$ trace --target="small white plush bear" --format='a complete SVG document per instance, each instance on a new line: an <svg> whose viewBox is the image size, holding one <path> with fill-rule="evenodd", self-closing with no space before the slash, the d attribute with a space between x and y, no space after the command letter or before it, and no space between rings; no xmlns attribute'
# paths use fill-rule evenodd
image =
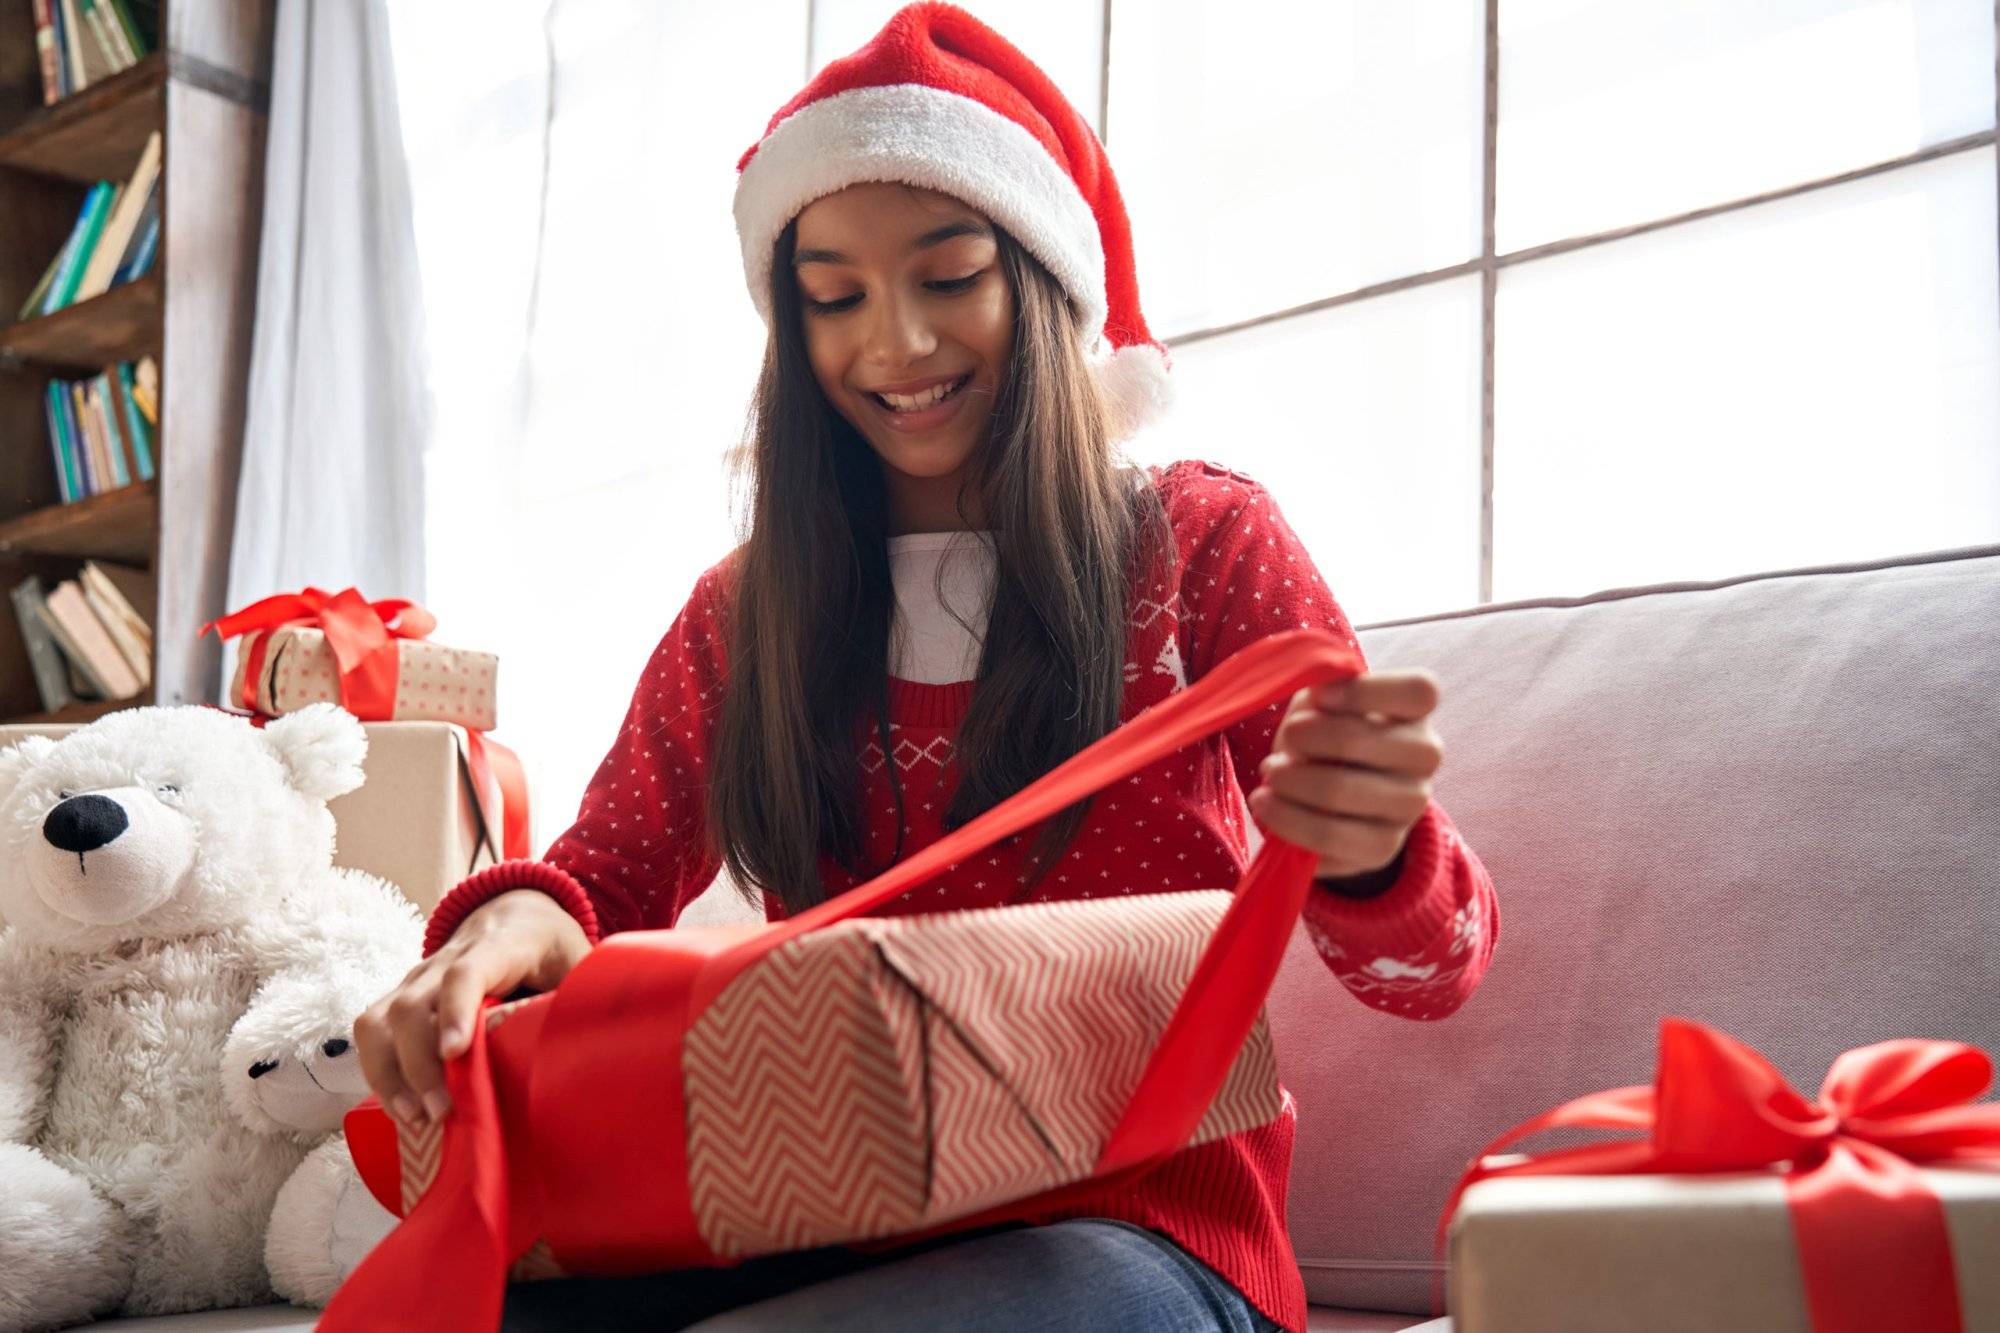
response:
<svg viewBox="0 0 2000 1333"><path fill-rule="evenodd" d="M367 737L356 719L330 705L317 705L257 728L242 718L204 707L140 708L114 713L57 741L34 737L0 753L0 1331L54 1327L106 1313L155 1314L269 1301L263 1243L275 1196L308 1151L298 1136L246 1125L230 1093L224 1046L265 980L310 961L313 933L300 925L340 900L346 876L333 868L334 822L326 802L360 785Z"/></svg>
<svg viewBox="0 0 2000 1333"><path fill-rule="evenodd" d="M340 1131L343 1115L368 1093L351 1036L354 1018L402 979L421 957L423 922L407 899L383 881L354 871L337 871L325 904L301 894L286 910L302 920L283 946L282 968L265 980L227 1040L223 1058L225 1096L239 1120L259 1132L292 1136L311 1151L277 1194L265 1243L265 1264L277 1294L297 1303L319 1307L398 1219L378 1203L357 1174Z"/></svg>

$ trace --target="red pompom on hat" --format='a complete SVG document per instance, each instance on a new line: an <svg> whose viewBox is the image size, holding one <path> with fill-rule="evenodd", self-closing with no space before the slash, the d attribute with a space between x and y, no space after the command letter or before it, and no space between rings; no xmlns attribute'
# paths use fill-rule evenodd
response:
<svg viewBox="0 0 2000 1333"><path fill-rule="evenodd" d="M1160 415L1171 402L1168 350L1152 338L1140 310L1129 224L1113 172L1096 133L1043 72L999 34L953 4L916 2L903 8L861 49L828 65L771 119L763 138L740 158L734 212L750 293L767 325L771 318L772 251L782 230L812 201L856 183L891 181L937 190L979 209L1015 238L1052 273L1081 308L1090 363L1104 392L1114 437L1123 439Z"/></svg>

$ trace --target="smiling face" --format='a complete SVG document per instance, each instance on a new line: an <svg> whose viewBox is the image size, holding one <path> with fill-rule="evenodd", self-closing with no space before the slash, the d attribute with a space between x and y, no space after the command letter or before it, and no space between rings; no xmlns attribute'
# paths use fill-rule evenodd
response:
<svg viewBox="0 0 2000 1333"><path fill-rule="evenodd" d="M976 449L986 439L1013 345L1016 308L990 220L948 195L898 184L864 183L821 197L799 213L792 273L800 294L804 338L814 375L829 402L864 438L884 465L894 531L930 531L964 527L955 510L959 486Z"/></svg>

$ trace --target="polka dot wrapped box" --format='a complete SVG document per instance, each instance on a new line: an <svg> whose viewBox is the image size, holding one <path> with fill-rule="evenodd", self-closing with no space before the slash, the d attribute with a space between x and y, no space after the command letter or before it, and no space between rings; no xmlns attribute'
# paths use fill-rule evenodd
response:
<svg viewBox="0 0 2000 1333"><path fill-rule="evenodd" d="M395 640L398 665L393 710L386 720L448 722L484 732L495 728L498 657L491 653L446 647L420 638ZM268 716L281 716L320 701L342 704L339 664L323 630L305 626L289 626L272 630L260 656L255 647L260 634L247 635L241 644L229 697L233 700L246 700L247 670L256 665L254 710Z"/></svg>

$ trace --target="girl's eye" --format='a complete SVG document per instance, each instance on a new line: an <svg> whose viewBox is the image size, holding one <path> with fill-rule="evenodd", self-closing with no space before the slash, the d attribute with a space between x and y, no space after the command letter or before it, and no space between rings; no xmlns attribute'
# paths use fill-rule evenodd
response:
<svg viewBox="0 0 2000 1333"><path fill-rule="evenodd" d="M816 315L836 315L852 306L855 302L860 300L860 296L843 296L837 301L816 301L808 296L804 298L807 308Z"/></svg>
<svg viewBox="0 0 2000 1333"><path fill-rule="evenodd" d="M974 273L961 278L935 281L927 285L937 290L951 292L962 291L974 285L983 274Z"/></svg>

